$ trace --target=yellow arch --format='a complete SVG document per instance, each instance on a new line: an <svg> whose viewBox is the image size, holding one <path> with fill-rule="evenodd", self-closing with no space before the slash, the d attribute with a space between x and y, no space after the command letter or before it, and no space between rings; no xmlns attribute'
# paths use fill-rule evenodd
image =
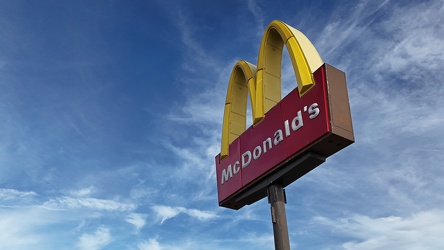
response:
<svg viewBox="0 0 444 250"><path fill-rule="evenodd" d="M239 60L234 66L229 81L225 104L224 113L222 136L221 159L228 155L228 149L230 144L246 130L247 92L249 92L253 116L253 121L255 118L256 106L255 99L255 85L256 66L243 60Z"/></svg>
<svg viewBox="0 0 444 250"><path fill-rule="evenodd" d="M322 66L323 62L314 46L304 34L290 26L280 21L275 20L269 24L264 34L260 47L257 67L243 60L239 61L233 68L229 82L224 113L221 148L221 160L228 155L229 145L246 130L247 91L250 93L253 120L253 124L257 124L271 108L281 101L281 66L283 45L285 45L289 53L297 80L299 95L302 96L310 90L315 84L312 73Z"/></svg>
<svg viewBox="0 0 444 250"><path fill-rule="evenodd" d="M269 24L264 34L260 47L257 66L256 93L256 100L264 100L263 103L257 103L258 115L263 115L281 100L281 66L283 45L285 45L290 56L297 81L299 94L302 96L315 84L312 73L322 66L323 62L316 49L304 34L292 27L280 21L275 20Z"/></svg>

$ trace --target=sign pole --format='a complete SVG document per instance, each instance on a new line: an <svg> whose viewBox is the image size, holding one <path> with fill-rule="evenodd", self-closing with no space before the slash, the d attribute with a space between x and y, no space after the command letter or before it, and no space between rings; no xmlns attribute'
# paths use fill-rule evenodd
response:
<svg viewBox="0 0 444 250"><path fill-rule="evenodd" d="M290 246L289 239L287 223L285 207L286 199L285 191L282 186L283 185L277 184L270 184L267 190L268 198L271 208L271 215L273 227L275 247L275 250L290 250Z"/></svg>

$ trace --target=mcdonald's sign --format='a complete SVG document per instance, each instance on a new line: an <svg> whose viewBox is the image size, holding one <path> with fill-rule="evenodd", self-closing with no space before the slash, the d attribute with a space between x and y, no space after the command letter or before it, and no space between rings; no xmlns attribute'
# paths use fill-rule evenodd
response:
<svg viewBox="0 0 444 250"><path fill-rule="evenodd" d="M326 158L346 147L354 142L354 137L345 77L345 73L323 62L316 49L304 34L292 27L280 21L273 21L268 25L261 42L257 66L242 60L235 64L229 80L223 120L221 151L215 158L219 205L227 208L238 209L267 196L266 189L269 184L278 182L284 186L288 185L324 162ZM282 99L281 94L281 68L283 46L287 48L297 80L297 87ZM246 126L248 94L250 98L253 123L247 130Z"/></svg>

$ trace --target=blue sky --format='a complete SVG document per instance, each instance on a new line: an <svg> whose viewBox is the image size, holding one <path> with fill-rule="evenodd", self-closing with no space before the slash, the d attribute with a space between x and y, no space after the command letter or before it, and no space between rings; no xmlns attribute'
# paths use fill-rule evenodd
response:
<svg viewBox="0 0 444 250"><path fill-rule="evenodd" d="M356 141L351 145L287 188L287 214L291 244L293 249L443 249L444 213L444 91L442 66L444 62L444 4L441 0L418 1L218 1L44 1L0 0L0 233L0 249L132 249L147 250L206 249L274 249L269 203L265 199L236 211L218 207L215 175L214 156L219 152L223 107L229 75L236 61L242 59L255 63L261 38L266 26L274 19L281 20L303 32L314 44L324 61L346 72ZM282 68L285 89L293 88L296 84L287 57Z"/></svg>

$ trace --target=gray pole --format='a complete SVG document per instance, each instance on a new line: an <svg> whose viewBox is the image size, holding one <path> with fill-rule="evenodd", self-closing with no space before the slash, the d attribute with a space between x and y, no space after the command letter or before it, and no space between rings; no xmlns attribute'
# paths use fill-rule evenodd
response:
<svg viewBox="0 0 444 250"><path fill-rule="evenodd" d="M288 232L285 207L286 199L285 192L281 184L272 184L268 186L267 194L268 192L268 200L271 205L271 214L273 226L274 238L275 246L275 250L290 250L290 246Z"/></svg>

